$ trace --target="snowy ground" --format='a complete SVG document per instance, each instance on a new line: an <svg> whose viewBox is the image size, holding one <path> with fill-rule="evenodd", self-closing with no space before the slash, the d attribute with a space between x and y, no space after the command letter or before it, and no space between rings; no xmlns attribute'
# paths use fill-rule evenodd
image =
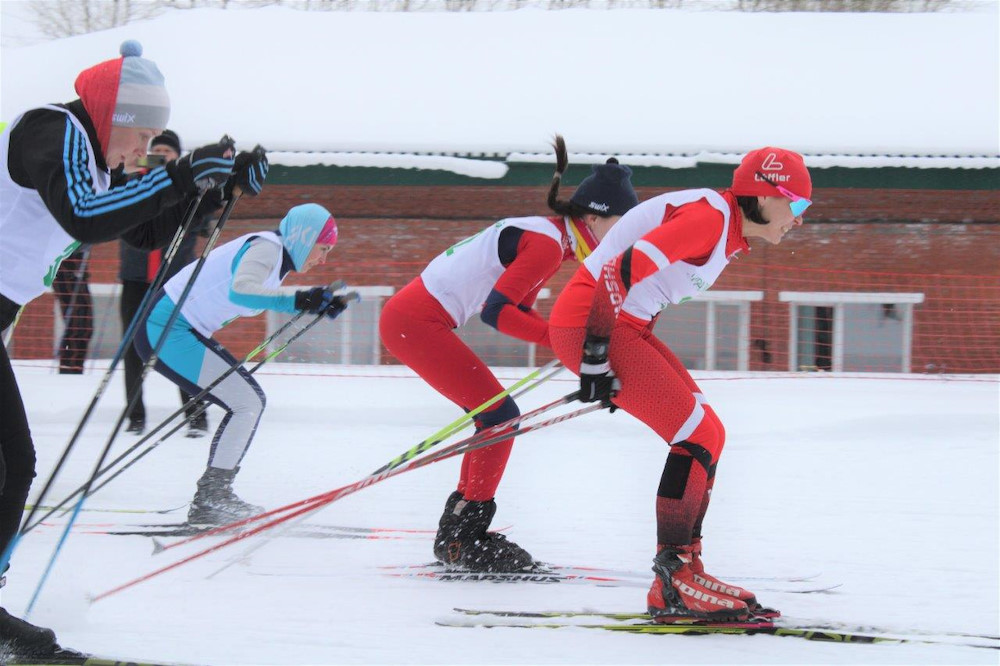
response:
<svg viewBox="0 0 1000 666"><path fill-rule="evenodd" d="M960 379L745 376L702 373L703 388L727 425L728 441L706 527L706 562L719 577L809 575L842 587L825 595L759 591L760 598L791 616L876 625L904 630L998 633L999 512L997 378ZM565 609L644 610L646 577L641 586L445 583L385 576L378 567L431 561L431 534L418 532L401 539L280 538L211 579L205 578L254 542L233 546L89 606L85 599L180 557L175 550L152 558L149 538L86 534L99 524L181 520L181 511L165 515L86 512L68 543L31 619L55 627L63 644L96 653L198 664L447 663L998 663L996 650L924 644L838 645L772 637L700 637L623 635L584 629L537 630L440 627L434 620L454 618L453 607L541 610ZM525 437L516 448L498 496L497 525L539 560L647 572L654 547L653 499L666 451L662 443L628 414L600 412ZM301 366L277 366L260 379L268 395L268 411L236 485L243 497L273 507L357 480L457 417L456 409L417 380L397 370L354 369L336 377L311 374ZM432 530L458 474L454 459L392 478L329 506L309 521L348 526ZM208 441L176 438L89 501L89 508L168 509L188 502L206 456ZM37 493L100 379L96 371L81 377L58 376L48 368L16 365L41 461ZM25 539L15 555L3 604L14 613L23 611L60 530L44 526ZM53 495L61 497L82 481L118 412L121 379L117 377ZM176 391L157 376L146 388L151 421L175 409ZM572 390L574 383L562 377L519 400L528 409ZM516 380L524 370L502 370L502 378ZM116 450L135 440L123 435Z"/></svg>

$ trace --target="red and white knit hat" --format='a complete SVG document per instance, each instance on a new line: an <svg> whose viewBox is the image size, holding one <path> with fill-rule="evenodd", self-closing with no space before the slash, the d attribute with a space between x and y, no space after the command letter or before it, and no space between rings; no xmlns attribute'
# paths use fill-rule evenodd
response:
<svg viewBox="0 0 1000 666"><path fill-rule="evenodd" d="M126 40L120 47L121 57L103 62L81 72L76 79L75 88L95 126L102 151L107 151L112 126L150 128L158 133L166 127L170 112L170 101L164 83L164 78L154 62L141 57L143 51L140 43L134 40Z"/></svg>

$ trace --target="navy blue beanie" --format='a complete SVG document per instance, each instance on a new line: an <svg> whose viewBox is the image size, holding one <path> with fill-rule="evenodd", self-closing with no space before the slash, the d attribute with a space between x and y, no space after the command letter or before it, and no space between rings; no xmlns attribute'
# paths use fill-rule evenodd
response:
<svg viewBox="0 0 1000 666"><path fill-rule="evenodd" d="M606 217L623 215L639 202L630 179L632 171L628 166L620 165L615 158L610 158L606 164L592 166L592 174L583 180L570 198L571 202L597 215Z"/></svg>

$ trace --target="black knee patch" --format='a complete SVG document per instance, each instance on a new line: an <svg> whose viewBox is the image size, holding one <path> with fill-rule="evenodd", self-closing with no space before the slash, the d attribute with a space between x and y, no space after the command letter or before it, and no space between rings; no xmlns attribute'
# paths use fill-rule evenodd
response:
<svg viewBox="0 0 1000 666"><path fill-rule="evenodd" d="M692 464L693 458L676 454L668 455L657 492L657 496L669 499L682 499Z"/></svg>
<svg viewBox="0 0 1000 666"><path fill-rule="evenodd" d="M488 428L505 422L520 416L520 412L515 402L510 396L506 396L499 406L495 409L486 412L480 413L476 419L481 429Z"/></svg>
<svg viewBox="0 0 1000 666"><path fill-rule="evenodd" d="M669 499L681 499L685 491L692 464L696 461L704 468L709 475L714 474L714 467L711 463L711 455L709 451L698 445L686 441L673 445L691 454L687 456L677 453L668 455L657 492L657 496Z"/></svg>
<svg viewBox="0 0 1000 666"><path fill-rule="evenodd" d="M707 475L711 476L714 475L714 467L712 463L712 454L705 448L697 444L686 441L683 441L673 446L678 447L688 452L705 470Z"/></svg>

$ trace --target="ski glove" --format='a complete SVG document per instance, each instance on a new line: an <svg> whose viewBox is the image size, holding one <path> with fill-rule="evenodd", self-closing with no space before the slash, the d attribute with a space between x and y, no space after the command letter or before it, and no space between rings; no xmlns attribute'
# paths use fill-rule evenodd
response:
<svg viewBox="0 0 1000 666"><path fill-rule="evenodd" d="M319 314L324 313L334 300L333 291L325 287L315 287L308 289L295 292L295 301L294 305L296 310L303 311L313 314Z"/></svg>
<svg viewBox="0 0 1000 666"><path fill-rule="evenodd" d="M612 413L618 408L610 401L620 388L620 383L611 369L608 361L609 339L595 336L587 335L584 345L583 356L580 367L580 382L579 401L584 402L592 402L599 401L605 406L610 407Z"/></svg>
<svg viewBox="0 0 1000 666"><path fill-rule="evenodd" d="M232 174L234 163L234 142L230 137L225 136L217 143L198 148L181 158L167 165L168 171L175 183L188 192L202 192L225 184Z"/></svg>
<svg viewBox="0 0 1000 666"><path fill-rule="evenodd" d="M259 144L250 152L241 152L235 156L233 175L229 179L226 185L226 199L230 201L233 188L237 187L245 194L256 197L261 191L270 166L265 151Z"/></svg>
<svg viewBox="0 0 1000 666"><path fill-rule="evenodd" d="M353 291L346 294L338 296L334 296L330 305L326 308L325 313L329 319L334 319L337 317L345 310L351 302L360 302L360 295Z"/></svg>

